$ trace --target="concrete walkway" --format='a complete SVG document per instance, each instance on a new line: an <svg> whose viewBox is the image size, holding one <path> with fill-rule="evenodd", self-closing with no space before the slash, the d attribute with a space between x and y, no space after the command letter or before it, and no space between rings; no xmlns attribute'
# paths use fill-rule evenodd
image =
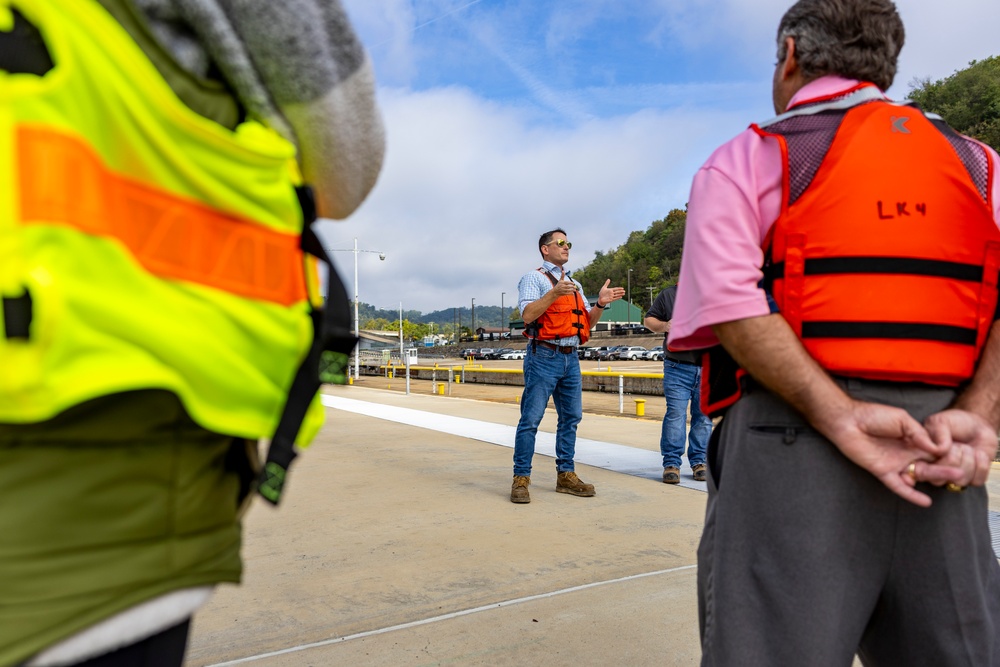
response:
<svg viewBox="0 0 1000 667"><path fill-rule="evenodd" d="M698 664L695 584L695 557L707 494L585 465L577 466L580 477L598 487L595 498L580 498L554 492L554 461L537 455L529 505L509 503L511 450L504 446L329 408L328 423L317 442L295 463L287 496L278 512L257 503L247 518L244 585L221 588L196 618L187 664L211 665L277 653L241 664L268 665L628 665ZM330 395L513 426L519 418L517 405L379 391L354 386L329 389ZM602 442L641 445L652 453L658 448L659 423L586 414L579 430L580 437ZM543 421L542 431L554 431L554 414Z"/></svg>
<svg viewBox="0 0 1000 667"><path fill-rule="evenodd" d="M314 445L295 462L287 495L277 512L258 502L246 519L244 584L222 587L196 617L187 665L325 666L330 665L697 665L699 660L695 566L706 498L702 485L685 476L687 489L657 482L659 421L587 413L579 429L578 474L598 487L595 498L579 498L554 492L554 461L542 454L556 426L553 412L542 423L528 506L509 503L512 428L518 421L517 403L462 399L353 386L327 388L328 423ZM1000 511L1000 469L991 476L991 510ZM621 472L620 454L629 460Z"/></svg>

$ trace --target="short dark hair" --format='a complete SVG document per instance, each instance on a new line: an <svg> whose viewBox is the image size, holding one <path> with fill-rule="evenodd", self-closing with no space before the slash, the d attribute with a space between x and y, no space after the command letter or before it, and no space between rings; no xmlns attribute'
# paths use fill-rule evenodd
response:
<svg viewBox="0 0 1000 667"><path fill-rule="evenodd" d="M778 30L778 61L783 62L786 56L786 37L794 37L796 57L806 81L830 74L871 82L884 91L890 87L895 77L898 57L905 39L904 26L893 2L889 0L798 0L782 17Z"/></svg>
<svg viewBox="0 0 1000 667"><path fill-rule="evenodd" d="M556 233L560 233L566 236L566 232L560 228L556 228L546 232L541 235L538 244L540 254L541 252L541 248L549 244L552 240L552 236Z"/></svg>

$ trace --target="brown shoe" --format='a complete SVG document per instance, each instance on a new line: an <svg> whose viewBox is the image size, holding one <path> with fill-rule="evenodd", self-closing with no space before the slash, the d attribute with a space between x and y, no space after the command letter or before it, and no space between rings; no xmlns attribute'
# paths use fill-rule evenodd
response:
<svg viewBox="0 0 1000 667"><path fill-rule="evenodd" d="M514 503L530 503L530 497L528 489L530 482L530 476L514 476L511 491L510 500Z"/></svg>
<svg viewBox="0 0 1000 667"><path fill-rule="evenodd" d="M707 481L707 468L705 464L697 464L692 467L693 477L694 481Z"/></svg>
<svg viewBox="0 0 1000 667"><path fill-rule="evenodd" d="M559 472L557 476L557 482L556 491L562 493L566 493L577 496L586 497L590 497L595 495L595 489L593 485L584 483L572 470L568 472Z"/></svg>
<svg viewBox="0 0 1000 667"><path fill-rule="evenodd" d="M663 475L662 479L664 483L671 484L679 484L680 480L679 469L676 467L668 467L663 469Z"/></svg>

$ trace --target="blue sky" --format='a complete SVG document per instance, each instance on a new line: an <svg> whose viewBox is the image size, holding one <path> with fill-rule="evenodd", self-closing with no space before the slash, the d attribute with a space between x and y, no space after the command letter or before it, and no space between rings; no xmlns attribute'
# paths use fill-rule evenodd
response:
<svg viewBox="0 0 1000 667"><path fill-rule="evenodd" d="M359 299L381 308L424 311L478 305L514 304L519 277L539 264L536 239L545 230L561 225L574 243L569 268L583 267L599 251L609 251L686 201L692 175L713 149L753 122L773 115L770 99L776 25L789 2L767 0L342 0L374 63L387 138L386 162L377 187L348 221L322 224L322 233L331 248L350 249L356 236L359 248L385 252L384 263L371 253L358 254ZM908 33L891 97L904 98L913 78L942 78L976 60L1000 53L995 27L1000 24L1000 2L982 0L898 0ZM350 294L354 293L352 252L333 253Z"/></svg>

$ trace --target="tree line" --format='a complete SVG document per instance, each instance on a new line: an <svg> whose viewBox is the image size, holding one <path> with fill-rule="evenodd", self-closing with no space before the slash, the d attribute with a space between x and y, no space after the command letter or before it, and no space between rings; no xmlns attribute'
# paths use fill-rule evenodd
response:
<svg viewBox="0 0 1000 667"><path fill-rule="evenodd" d="M957 71L949 77L933 82L928 78L914 80L911 84L910 99L924 110L938 114L955 130L979 140L1000 152L1000 56L992 56L980 61L972 61L967 68Z"/></svg>

